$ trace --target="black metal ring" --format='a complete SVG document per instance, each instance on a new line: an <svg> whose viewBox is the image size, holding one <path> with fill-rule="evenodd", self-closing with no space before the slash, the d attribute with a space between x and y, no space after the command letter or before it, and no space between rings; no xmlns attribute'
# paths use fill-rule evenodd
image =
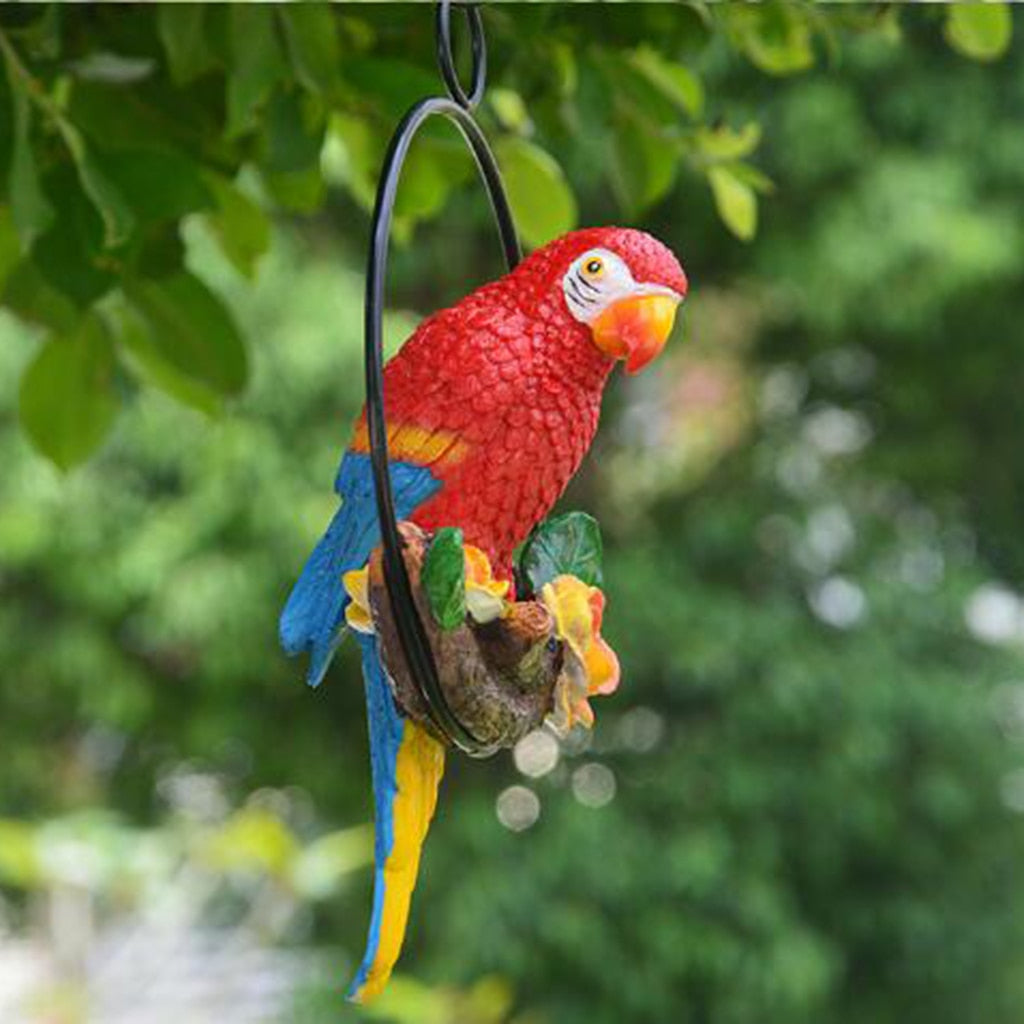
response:
<svg viewBox="0 0 1024 1024"><path fill-rule="evenodd" d="M431 116L443 116L454 122L472 151L490 199L509 270L521 260L521 250L497 165L483 134L467 109L450 98L434 97L422 100L407 112L391 140L382 168L373 217L368 261L365 309L365 364L368 435L383 552L384 576L404 657L433 724L444 737L466 753L481 757L491 755L496 748L482 743L456 718L443 694L426 632L414 601L396 521L390 476L383 388L382 319L390 227L402 167L415 134Z"/></svg>
<svg viewBox="0 0 1024 1024"><path fill-rule="evenodd" d="M436 7L436 30L438 63L450 97L465 110L471 110L481 101L484 92L486 79L486 48L481 15L479 9L475 4L461 5L471 34L472 59L471 86L468 96L463 88L456 69L451 34L450 0L443 0Z"/></svg>

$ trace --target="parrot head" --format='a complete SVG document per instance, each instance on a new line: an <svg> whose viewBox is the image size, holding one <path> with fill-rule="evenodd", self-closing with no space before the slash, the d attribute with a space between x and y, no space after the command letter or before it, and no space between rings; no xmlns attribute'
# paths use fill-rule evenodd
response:
<svg viewBox="0 0 1024 1024"><path fill-rule="evenodd" d="M685 297L689 283L679 261L665 245L646 233L633 229L609 227L573 231L531 254L516 271L539 282L537 298L554 307L556 317L567 321L566 326L586 333L589 340L605 358L623 361L627 374L638 373L661 353L672 329L678 305Z"/></svg>

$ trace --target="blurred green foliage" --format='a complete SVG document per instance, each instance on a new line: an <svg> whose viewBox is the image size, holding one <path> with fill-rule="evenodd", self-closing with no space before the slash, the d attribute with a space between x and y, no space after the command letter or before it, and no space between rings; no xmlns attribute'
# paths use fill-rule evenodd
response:
<svg viewBox="0 0 1024 1024"><path fill-rule="evenodd" d="M37 822L101 805L162 834L184 766L216 778L227 794L288 787L303 816L269 815L260 801L225 805L201 849L207 870L267 874L316 908L287 941L340 946L329 988L302 1019L810 1024L1016 1024L1024 996L1024 709L1020 429L1024 388L1024 155L1021 41L1002 62L971 64L946 43L984 60L1010 45L1004 15L975 9L716 7L710 13L654 6L487 9L496 92L485 114L515 146L540 147L523 165L557 163L582 223L635 216L679 251L693 282L682 334L647 375L612 382L599 441L563 505L592 511L603 526L607 636L622 658L625 679L589 737L573 737L541 770L526 759L451 760L400 969L387 1001L366 1012L340 1007L340 992L364 939L370 880L358 867L371 806L358 660L344 649L322 690L309 692L276 648L276 617L290 582L335 506L328 486L361 398L359 263L379 148L404 105L434 87L426 9L337 8L325 35L321 7L252 15L235 8L48 14L74 48L27 64L85 139L90 115L124 136L182 150L198 168L150 237L132 236L149 215L92 209L97 185L32 100L31 129L38 187L25 208L0 214L0 265L8 310L45 309L47 324L28 329L8 314L0 327L0 871L9 889L37 886ZM410 181L392 281L397 304L427 312L500 270L483 199L469 188L444 201L469 172L447 135L436 136ZM62 276L71 245L46 210L73 201L84 239L125 262ZM158 128L106 97L147 55L157 68L131 92L170 103ZM63 477L33 452L17 422L18 392L27 433L60 465L76 461L119 405L119 425L85 468ZM738 180L755 194L774 181L753 246L735 243L752 225ZM329 192L302 140L319 108ZM497 796L539 805L539 816L495 817ZM36 13L4 29L26 61ZM61 417L77 427L47 440L31 423ZM154 173L144 162L116 179L126 194ZM650 132L672 120L679 147L652 145ZM70 171L86 203L46 187ZM395 314L388 329L396 345L417 317ZM307 210L271 228L261 209ZM106 819L89 827L122 840L129 830ZM20 143L19 184L35 173ZM243 390L237 352L250 363Z"/></svg>
<svg viewBox="0 0 1024 1024"><path fill-rule="evenodd" d="M218 296L185 268L180 223L199 212L236 268L249 277L270 242L268 212L317 213L331 200L325 184L341 187L362 210L370 208L387 139L408 105L438 91L428 13L422 6L165 4L136 8L2 5L0 18L0 306L48 330L49 341L26 372L21 395L21 420L38 450L65 470L89 456L108 435L121 403L117 367L187 403L211 410L243 389L248 360L240 333ZM533 247L572 228L580 216L574 186L594 195L611 189L624 216L635 219L666 198L682 172L706 179L723 223L740 239L751 240L757 228L758 197L773 185L749 160L761 140L758 111L746 116L704 87L709 55L726 43L770 76L804 72L849 36L899 33L900 11L890 6L822 9L807 2L709 6L694 2L671 9L657 5L596 11L548 6L488 11L493 86L480 116L496 138L495 148L524 241ZM435 216L472 173L470 157L448 128L434 125L413 151L396 211L395 236L408 242L416 222ZM936 17L952 46L980 61L1005 53L1013 31L1009 9L999 5L955 5Z"/></svg>

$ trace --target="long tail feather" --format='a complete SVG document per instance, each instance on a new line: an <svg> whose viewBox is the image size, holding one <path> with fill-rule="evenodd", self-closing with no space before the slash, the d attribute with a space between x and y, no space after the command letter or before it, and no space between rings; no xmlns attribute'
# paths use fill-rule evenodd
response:
<svg viewBox="0 0 1024 1024"><path fill-rule="evenodd" d="M411 895L416 883L422 846L435 810L438 789L444 768L444 747L409 719L402 718L395 706L373 636L360 636L369 721L372 775L375 804L375 869L373 909L365 956L347 994L355 1002L366 1002L382 990L399 956L407 924Z"/></svg>

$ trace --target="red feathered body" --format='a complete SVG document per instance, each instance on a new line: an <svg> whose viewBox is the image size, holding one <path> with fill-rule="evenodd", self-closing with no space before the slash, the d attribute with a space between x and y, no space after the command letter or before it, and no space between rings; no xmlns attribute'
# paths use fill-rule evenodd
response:
<svg viewBox="0 0 1024 1024"><path fill-rule="evenodd" d="M385 403L391 459L426 466L444 486L411 517L423 527L459 526L468 542L488 552L497 573L509 575L513 550L548 512L574 474L594 438L603 390L614 362L594 345L588 328L572 317L563 298L561 280L572 260L597 245L615 249L629 264L637 280L656 282L685 293L685 277L671 253L651 237L633 230L606 228L575 232L534 253L511 273L425 320L385 368ZM366 451L365 419L358 422L353 449Z"/></svg>

